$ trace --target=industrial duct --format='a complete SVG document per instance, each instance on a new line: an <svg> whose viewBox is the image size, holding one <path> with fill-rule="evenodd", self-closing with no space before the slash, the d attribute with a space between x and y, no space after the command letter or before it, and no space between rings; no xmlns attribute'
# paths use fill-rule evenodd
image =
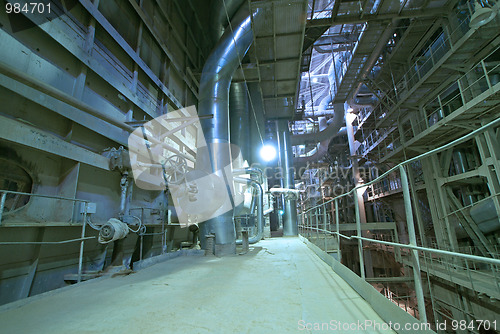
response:
<svg viewBox="0 0 500 334"><path fill-rule="evenodd" d="M231 166L231 155L229 143L229 90L233 74L251 45L253 41L253 35L251 27L251 17L246 3L237 12L234 16L229 27L219 41L207 60L202 73L199 90L199 103L198 112L200 116L213 116L213 118L201 119L201 126L207 146L208 152L206 156L197 156L196 167L215 174L226 182L229 198L232 198L232 175L224 175L224 169ZM217 217L207 221L201 225L201 234L202 247L205 247L205 235L215 234L215 243L216 251L220 254L226 254L235 253L235 241L236 237L234 225L232 219L232 210L220 209Z"/></svg>
<svg viewBox="0 0 500 334"><path fill-rule="evenodd" d="M282 187L288 189L294 189L295 185L294 180L294 172L292 154L291 138L288 126L288 121L285 119L276 120L277 130L277 136L279 147L279 158L282 175ZM283 236L294 236L298 235L296 200L295 199L286 197L284 205L283 228Z"/></svg>
<svg viewBox="0 0 500 334"><path fill-rule="evenodd" d="M334 105L334 116L332 122L322 131L315 133L310 133L291 136L291 143L293 146L302 145L308 143L316 143L331 139L340 129L344 120L344 103L339 103ZM335 67L340 70L341 61L338 57L331 65L328 73L328 77L330 85L329 95L321 101L319 108L319 112L324 114L329 105L333 102L334 93L333 88L335 85L335 71L336 73Z"/></svg>
<svg viewBox="0 0 500 334"><path fill-rule="evenodd" d="M239 148L243 159L243 160L251 161L250 152L250 128L249 126L250 118L247 88L246 84L243 82L231 83L229 100L230 110L231 108L230 117L230 141Z"/></svg>
<svg viewBox="0 0 500 334"><path fill-rule="evenodd" d="M319 118L319 132L315 133L310 133L292 136L291 141L293 146L314 142L319 144L314 154L303 157L295 157L294 162L297 168L307 165L308 162L313 162L317 161L327 153L329 144L332 138L338 134L344 122L344 103L336 103L334 106L334 116L330 124L327 125L327 122L325 118ZM319 108L319 113L324 115L332 102L334 94L333 89L335 86L335 72L340 71L341 62L339 57L331 65L328 73L328 77L330 85L329 93L321 102Z"/></svg>
<svg viewBox="0 0 500 334"><path fill-rule="evenodd" d="M211 6L211 14L210 35L214 44L218 42L223 35L229 23L229 21L237 11L245 0L215 0Z"/></svg>

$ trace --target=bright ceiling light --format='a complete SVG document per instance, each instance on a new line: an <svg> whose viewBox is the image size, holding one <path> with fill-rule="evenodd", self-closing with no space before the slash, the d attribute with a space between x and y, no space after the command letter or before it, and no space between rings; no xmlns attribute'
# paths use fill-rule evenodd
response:
<svg viewBox="0 0 500 334"><path fill-rule="evenodd" d="M260 155L263 160L267 162L273 160L276 156L276 150L273 145L265 144L260 150Z"/></svg>

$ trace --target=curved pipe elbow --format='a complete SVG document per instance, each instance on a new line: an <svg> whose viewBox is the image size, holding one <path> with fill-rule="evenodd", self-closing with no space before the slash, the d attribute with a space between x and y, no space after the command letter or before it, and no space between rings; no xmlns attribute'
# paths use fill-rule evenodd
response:
<svg viewBox="0 0 500 334"><path fill-rule="evenodd" d="M239 183L243 183L253 187L257 193L257 234L249 238L249 244L253 244L261 240L263 235L264 225L263 199L263 190L261 185L257 181L249 179L234 177L234 181ZM237 245L241 245L243 240L239 239L235 241Z"/></svg>
<svg viewBox="0 0 500 334"><path fill-rule="evenodd" d="M246 174L257 175L258 177L258 181L261 185L263 183L264 179L263 170L257 167L243 167L245 168L233 169L233 175L242 175Z"/></svg>

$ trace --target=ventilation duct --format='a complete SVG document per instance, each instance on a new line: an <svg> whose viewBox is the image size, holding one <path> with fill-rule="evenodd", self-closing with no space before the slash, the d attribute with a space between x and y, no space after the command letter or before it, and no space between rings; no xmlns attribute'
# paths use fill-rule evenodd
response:
<svg viewBox="0 0 500 334"><path fill-rule="evenodd" d="M213 116L213 118L201 119L201 126L207 146L208 151L206 155L197 156L196 166L210 173L214 173L226 182L229 199L232 199L232 188L231 173L223 173L228 166L231 170L231 155L229 143L229 92L232 76L252 43L253 37L250 13L245 3L234 16L229 27L219 41L207 60L202 73L199 90L199 103L198 112L200 116ZM223 205L219 212L217 217L207 221L200 226L202 246L205 247L206 235L214 234L216 251L221 255L235 253L235 230L232 218L232 210L227 211L227 206Z"/></svg>
<svg viewBox="0 0 500 334"><path fill-rule="evenodd" d="M344 120L344 108L343 103L334 105L334 116L332 122L322 131L315 133L310 133L291 136L291 142L293 146L299 145L303 145L307 143L317 143L332 138L340 129ZM328 78L330 86L330 90L328 96L321 101L319 108L319 113L325 114L328 107L333 101L335 82L335 72L340 71L341 61L338 56L335 61L332 63L328 72Z"/></svg>
<svg viewBox="0 0 500 334"><path fill-rule="evenodd" d="M250 130L249 126L250 118L247 88L246 84L243 82L231 83L229 102L230 110L230 133L231 143L237 146L240 150L243 160L250 160L249 151L250 153Z"/></svg>
<svg viewBox="0 0 500 334"><path fill-rule="evenodd" d="M211 13L210 35L213 42L215 45L223 35L227 27L229 22L228 20L233 17L242 4L243 4L244 0L215 0L211 6Z"/></svg>
<svg viewBox="0 0 500 334"><path fill-rule="evenodd" d="M317 161L325 155L328 151L328 146L331 139L338 134L344 122L344 103L336 103L334 106L334 116L330 124L326 126L326 119L320 122L320 131L315 133L310 133L291 136L291 142L293 146L302 145L309 143L319 143L317 150L314 154L306 157L295 157L295 163L297 168L305 165L309 162ZM328 72L328 77L330 85L330 90L328 96L321 101L319 108L319 113L325 115L329 106L333 101L335 82L335 72L340 72L341 61L338 56L335 61L332 63Z"/></svg>

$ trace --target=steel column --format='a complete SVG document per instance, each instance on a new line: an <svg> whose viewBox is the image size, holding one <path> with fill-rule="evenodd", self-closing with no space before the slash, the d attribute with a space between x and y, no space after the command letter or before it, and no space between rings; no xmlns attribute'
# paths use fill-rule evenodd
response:
<svg viewBox="0 0 500 334"><path fill-rule="evenodd" d="M417 246L414 222L409 186L408 177L404 166L400 166L399 168L401 175L401 182L403 193L406 217L410 245ZM417 298L420 321L426 323L427 321L424 296L421 277L419 256L417 250L411 250L413 265L414 286Z"/></svg>

